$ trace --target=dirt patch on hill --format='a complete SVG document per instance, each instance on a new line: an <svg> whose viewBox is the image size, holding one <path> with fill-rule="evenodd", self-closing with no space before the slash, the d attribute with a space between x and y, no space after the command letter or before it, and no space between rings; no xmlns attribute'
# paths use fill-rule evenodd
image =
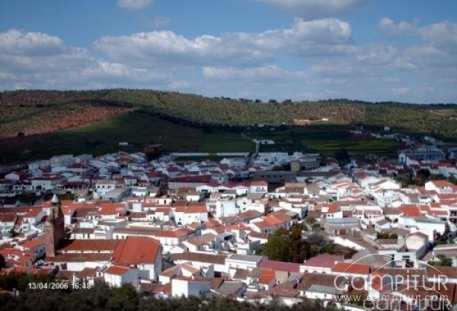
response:
<svg viewBox="0 0 457 311"><path fill-rule="evenodd" d="M132 110L131 108L121 107L80 105L69 110L61 110L59 109L45 112L28 119L26 123L23 123L19 121L0 131L0 138L11 138L21 136L26 136L40 134L49 133L66 129L77 128L91 125L95 123L107 120L115 116L126 112Z"/></svg>

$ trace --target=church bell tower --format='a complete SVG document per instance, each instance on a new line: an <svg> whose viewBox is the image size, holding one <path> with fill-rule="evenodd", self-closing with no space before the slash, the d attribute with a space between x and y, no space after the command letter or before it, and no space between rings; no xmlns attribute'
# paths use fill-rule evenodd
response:
<svg viewBox="0 0 457 311"><path fill-rule="evenodd" d="M57 249L59 245L60 241L64 239L64 216L61 209L61 205L59 200L56 194L54 194L51 200L51 210L45 225L46 254L47 257L55 257Z"/></svg>

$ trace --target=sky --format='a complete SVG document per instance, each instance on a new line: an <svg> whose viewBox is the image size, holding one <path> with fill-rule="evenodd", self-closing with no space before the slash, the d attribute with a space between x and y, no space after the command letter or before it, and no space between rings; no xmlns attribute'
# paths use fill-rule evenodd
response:
<svg viewBox="0 0 457 311"><path fill-rule="evenodd" d="M0 0L0 90L31 89L54 89L61 90L115 88L136 88L183 92L210 96L270 100L310 100L343 98L368 101L396 101L414 103L457 103L457 0L159 0Z"/></svg>

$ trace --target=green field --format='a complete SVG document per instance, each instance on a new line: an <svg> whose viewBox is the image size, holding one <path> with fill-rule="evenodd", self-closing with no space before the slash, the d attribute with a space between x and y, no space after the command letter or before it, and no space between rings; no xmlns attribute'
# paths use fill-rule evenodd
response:
<svg viewBox="0 0 457 311"><path fill-rule="evenodd" d="M276 127L272 132L269 127L263 128L254 128L244 131L244 139L240 132L213 128L204 130L200 128L165 120L146 111L142 110L124 113L104 122L81 128L61 131L48 134L28 136L21 138L19 142L4 149L1 160L5 163L35 159L46 159L54 155L70 153L75 155L86 153L98 155L121 150L130 152L141 151L149 144L162 144L167 151L192 152L253 152L255 145L250 139L272 139L277 143L273 145L262 145L260 151L280 151L291 152L295 151L310 152L318 152L324 155L334 155L335 151L345 148L350 154L374 153L389 155L400 145L395 141L370 139L360 140L353 139L349 134L349 130L354 127L347 125L322 124L305 127L285 128ZM119 142L127 141L132 144L128 146L119 146Z"/></svg>
<svg viewBox="0 0 457 311"><path fill-rule="evenodd" d="M216 152L238 151L249 152L254 151L254 144L246 139L242 139L240 134L223 130L215 129L208 133L198 128L163 120L158 117L143 112L135 111L116 116L108 121L98 123L87 127L40 135L27 136L20 139L19 143L15 143L3 148L1 160L5 163L35 159L45 159L54 155L67 153L76 154L90 153L96 155L122 150L130 152L141 151L148 145L158 143L163 145L167 151L178 151L182 152L189 151ZM119 142L126 141L133 144L129 146L119 146Z"/></svg>
<svg viewBox="0 0 457 311"><path fill-rule="evenodd" d="M335 152L342 149L346 149L349 154L356 155L370 153L374 153L382 155L394 155L396 149L401 145L397 142L392 140L364 139L356 139L351 136L349 131L354 128L353 126L322 123L305 127L299 127L288 129L271 131L268 129L255 129L247 133L250 137L260 139L270 139L275 141L276 145L261 145L261 151L300 151L311 152L315 151L325 155L334 155Z"/></svg>
<svg viewBox="0 0 457 311"><path fill-rule="evenodd" d="M305 139L301 142L305 145L309 146L320 153L324 155L334 155L335 151L342 149L346 149L350 155L358 155L370 153L374 153L380 155L391 155L395 154L395 150L401 145L398 142L390 140L365 139L361 140L355 140L333 139L329 140L315 139Z"/></svg>

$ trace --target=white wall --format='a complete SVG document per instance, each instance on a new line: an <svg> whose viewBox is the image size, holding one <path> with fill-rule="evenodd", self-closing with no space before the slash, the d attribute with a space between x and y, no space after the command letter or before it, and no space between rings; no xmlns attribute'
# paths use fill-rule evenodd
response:
<svg viewBox="0 0 457 311"><path fill-rule="evenodd" d="M171 283L172 285L172 296L176 297L180 297L182 296L186 297L193 296L199 296L210 291L210 283L205 281L182 280L178 279L173 279Z"/></svg>

